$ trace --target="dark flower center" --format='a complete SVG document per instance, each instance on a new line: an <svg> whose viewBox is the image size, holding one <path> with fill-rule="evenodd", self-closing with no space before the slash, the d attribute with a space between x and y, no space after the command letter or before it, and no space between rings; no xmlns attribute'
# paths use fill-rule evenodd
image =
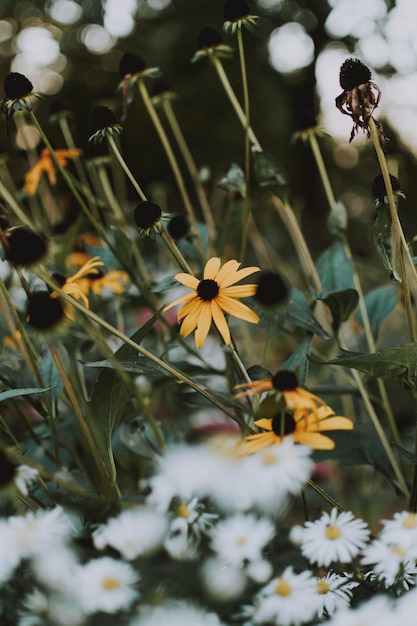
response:
<svg viewBox="0 0 417 626"><path fill-rule="evenodd" d="M13 99L13 100L17 99L22 98L30 94L33 90L33 86L29 79L25 76L21 74L16 72L12 72L5 78L4 83L4 90L7 98Z"/></svg>
<svg viewBox="0 0 417 626"><path fill-rule="evenodd" d="M202 300L207 302L213 300L218 295L219 291L219 285L215 280L211 279L203 279L199 284L197 288L197 293Z"/></svg>
<svg viewBox="0 0 417 626"><path fill-rule="evenodd" d="M57 286L61 288L66 282L67 281L67 277L60 273L56 272L52 274L52 278L54 282Z"/></svg>
<svg viewBox="0 0 417 626"><path fill-rule="evenodd" d="M174 215L170 220L167 228L170 235L173 239L180 239L189 233L190 229L190 225L188 217L184 215Z"/></svg>
<svg viewBox="0 0 417 626"><path fill-rule="evenodd" d="M272 272L264 272L257 281L257 287L255 295L256 300L262 305L269 306L277 305L285 300L288 294L288 289L279 274Z"/></svg>
<svg viewBox="0 0 417 626"><path fill-rule="evenodd" d="M151 96L153 97L158 96L165 94L173 93L173 90L170 84L163 80L156 80L153 85L151 92Z"/></svg>
<svg viewBox="0 0 417 626"><path fill-rule="evenodd" d="M117 125L118 121L116 115L109 107L102 105L97 106L91 111L89 121L91 135L110 126Z"/></svg>
<svg viewBox="0 0 417 626"><path fill-rule="evenodd" d="M372 185L372 192L373 196L377 199L382 200L387 194L385 183L382 175L379 175L374 178ZM400 191L400 184L398 179L394 176L390 174L390 179L392 187L394 192Z"/></svg>
<svg viewBox="0 0 417 626"><path fill-rule="evenodd" d="M134 220L137 226L141 229L146 229L150 228L160 219L162 211L159 205L151 201L142 201L136 207L133 214Z"/></svg>
<svg viewBox="0 0 417 626"><path fill-rule="evenodd" d="M10 461L6 455L2 452L0 452L0 486L4 486L11 482L14 478L16 474L16 465Z"/></svg>
<svg viewBox="0 0 417 626"><path fill-rule="evenodd" d="M32 327L38 330L42 331L50 329L62 319L64 315L64 313L62 305L58 298L52 298L48 291L40 291L32 294L29 298L27 308L27 323Z"/></svg>
<svg viewBox="0 0 417 626"><path fill-rule="evenodd" d="M203 49L212 48L222 44L224 41L221 34L212 27L205 27L200 33L198 37L198 48L199 50Z"/></svg>
<svg viewBox="0 0 417 626"><path fill-rule="evenodd" d="M7 260L17 265L28 266L40 260L47 253L47 245L44 239L39 235L28 227L17 227L10 230L6 234L8 246L5 256Z"/></svg>
<svg viewBox="0 0 417 626"><path fill-rule="evenodd" d="M248 3L244 0L227 0L224 9L224 17L225 21L231 21L231 22L247 17L250 13L250 8Z"/></svg>
<svg viewBox="0 0 417 626"><path fill-rule="evenodd" d="M137 74L141 72L146 69L146 64L144 60L140 57L134 53L125 53L122 57L119 64L119 71L121 76L123 77L129 74L132 75Z"/></svg>
<svg viewBox="0 0 417 626"><path fill-rule="evenodd" d="M289 370L281 370L272 377L273 388L279 391L291 391L295 390L298 386L298 380L296 375L293 371Z"/></svg>
<svg viewBox="0 0 417 626"><path fill-rule="evenodd" d="M283 436L288 435L292 433L296 430L296 423L291 413L285 413L284 415L280 414L275 415L272 419L272 431L278 436Z"/></svg>
<svg viewBox="0 0 417 626"><path fill-rule="evenodd" d="M358 59L348 58L342 65L340 69L340 75L339 75L341 87L346 91L350 91L362 84L369 82L371 78L371 72L369 68Z"/></svg>

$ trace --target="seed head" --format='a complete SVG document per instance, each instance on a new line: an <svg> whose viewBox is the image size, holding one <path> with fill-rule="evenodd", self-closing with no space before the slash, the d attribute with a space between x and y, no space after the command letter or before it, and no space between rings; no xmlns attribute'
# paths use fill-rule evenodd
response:
<svg viewBox="0 0 417 626"><path fill-rule="evenodd" d="M291 391L295 390L298 386L298 380L296 374L291 370L279 370L272 378L273 388L278 391Z"/></svg>
<svg viewBox="0 0 417 626"><path fill-rule="evenodd" d="M103 140L108 135L118 134L121 132L122 128L117 119L116 114L108 107L103 105L99 105L94 108L90 114L89 123L91 136L90 136L89 141L93 141L95 143Z"/></svg>
<svg viewBox="0 0 417 626"><path fill-rule="evenodd" d="M144 71L147 66L144 60L136 54L128 52L124 54L121 59L119 65L119 71L121 76L132 75L140 73Z"/></svg>
<svg viewBox="0 0 417 626"><path fill-rule="evenodd" d="M64 310L62 305L58 298L52 297L48 291L40 291L32 294L28 300L26 315L26 320L29 326L39 331L43 331L52 330L64 317Z"/></svg>
<svg viewBox="0 0 417 626"><path fill-rule="evenodd" d="M372 193L375 199L379 200L383 200L387 193L385 183L382 175L379 175L374 178L372 185ZM394 194L400 191L400 184L398 178L390 174L390 178L391 184Z"/></svg>
<svg viewBox="0 0 417 626"><path fill-rule="evenodd" d="M198 49L201 50L201 49L214 48L219 45L223 44L224 42L222 35L212 27L205 27L200 33L198 37Z"/></svg>
<svg viewBox="0 0 417 626"><path fill-rule="evenodd" d="M149 236L153 239L155 238L155 234L160 234L162 230L162 223L167 219L168 214L162 211L161 207L157 204L151 201L146 200L139 203L134 210L133 215L134 220L139 230L139 234L143 237Z"/></svg>
<svg viewBox="0 0 417 626"><path fill-rule="evenodd" d="M6 97L12 100L17 100L25 97L31 94L33 90L33 86L30 80L25 76L17 72L12 72L5 78L4 83L4 90Z"/></svg>
<svg viewBox="0 0 417 626"><path fill-rule="evenodd" d="M190 225L188 217L184 215L174 215L170 220L167 226L167 230L170 235L174 240L178 240L184 237L190 233Z"/></svg>
<svg viewBox="0 0 417 626"><path fill-rule="evenodd" d="M356 87L370 81L371 79L371 72L369 68L358 59L352 58L348 58L342 65L340 69L340 84L344 91L350 91Z"/></svg>
<svg viewBox="0 0 417 626"><path fill-rule="evenodd" d="M263 272L257 282L257 288L254 297L261 305L268 306L274 306L282 303L288 297L288 289L280 275L274 272Z"/></svg>
<svg viewBox="0 0 417 626"><path fill-rule="evenodd" d="M7 248L5 251L5 258L12 263L18 265L25 267L29 267L42 259L47 254L47 242L37 233L26 226L17 226L6 231L6 238Z"/></svg>
<svg viewBox="0 0 417 626"><path fill-rule="evenodd" d="M225 4L224 11L224 18L225 22L233 22L244 18L250 15L250 7L248 3L244 0L227 0Z"/></svg>

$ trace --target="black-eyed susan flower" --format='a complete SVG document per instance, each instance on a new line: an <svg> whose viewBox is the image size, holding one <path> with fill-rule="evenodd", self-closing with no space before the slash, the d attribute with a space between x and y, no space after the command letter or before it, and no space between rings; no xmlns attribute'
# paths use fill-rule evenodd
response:
<svg viewBox="0 0 417 626"><path fill-rule="evenodd" d="M10 122L15 112L24 110L31 111L32 109L32 105L30 96L34 96L39 97L39 94L33 92L33 86L30 80L22 74L17 72L11 72L6 77L4 81L4 87L5 97L1 103L1 107L6 117L6 128L8 132Z"/></svg>
<svg viewBox="0 0 417 626"><path fill-rule="evenodd" d="M372 185L372 195L374 196L376 203L386 201L387 192L385 182L382 174L375 176ZM390 180L394 196L405 197L401 190L400 183L397 177L390 174Z"/></svg>
<svg viewBox="0 0 417 626"><path fill-rule="evenodd" d="M218 31L211 27L205 27L199 34L197 44L197 50L191 60L191 62L195 62L205 57L209 57L217 56L220 58L227 58L233 55L233 49L225 43L222 36Z"/></svg>
<svg viewBox="0 0 417 626"><path fill-rule="evenodd" d="M190 222L188 216L179 214L172 216L168 223L167 228L169 234L174 240L178 240L191 234L190 229Z"/></svg>
<svg viewBox="0 0 417 626"><path fill-rule="evenodd" d="M165 308L165 311L177 305L181 304L178 314L178 321L181 322L180 334L185 338L195 330L195 339L197 348L202 348L210 330L213 320L226 345L230 344L231 338L230 331L224 313L252 323L258 323L259 317L246 305L236 299L254 295L256 284L234 285L239 281L260 270L257 266L238 269L241 264L235 260L229 260L222 267L220 258L214 256L206 262L202 281L188 273L179 273L175 277L181 284L194 291L190 294L186 295L176 300Z"/></svg>
<svg viewBox="0 0 417 626"><path fill-rule="evenodd" d="M29 197L34 196L37 190L43 173L47 175L50 184L53 186L57 183L55 167L48 148L44 148L41 153L40 160L24 175L24 184L23 188ZM64 167L67 165L69 160L78 158L82 152L80 149L75 148L73 149L62 149L54 150L55 155L59 163Z"/></svg>
<svg viewBox="0 0 417 626"><path fill-rule="evenodd" d="M157 105L165 100L172 100L176 98L176 94L171 85L167 82L161 79L154 81L152 86L151 93L151 99L153 104Z"/></svg>
<svg viewBox="0 0 417 626"><path fill-rule="evenodd" d="M43 259L47 253L48 248L46 240L39 234L27 226L17 226L6 230L1 237L3 247L6 260L16 265L24 267L29 267L37 263Z"/></svg>
<svg viewBox="0 0 417 626"><path fill-rule="evenodd" d="M256 23L258 16L251 14L250 6L246 0L226 0L224 8L224 19L225 21L223 26L224 30L234 33L243 26L247 28L253 27Z"/></svg>
<svg viewBox="0 0 417 626"><path fill-rule="evenodd" d="M91 112L89 118L90 136L89 141L96 143L103 141L108 135L113 136L121 133L122 129L114 112L108 107L104 105L97 105Z"/></svg>
<svg viewBox="0 0 417 626"><path fill-rule="evenodd" d="M154 202L147 200L141 202L134 208L133 217L139 231L140 237L149 237L153 240L155 239L155 235L161 233L164 221L167 221L170 216L168 213L162 211L161 207Z"/></svg>
<svg viewBox="0 0 417 626"><path fill-rule="evenodd" d="M292 370L281 370L269 379L257 380L250 383L245 383L235 386L235 389L241 389L245 388L247 389L235 395L236 399L252 395L256 393L262 393L268 391L272 391L283 396L286 406L288 410L305 409L312 411L316 411L319 406L325 405L325 402L320 398L302 387L299 386L297 375Z"/></svg>
<svg viewBox="0 0 417 626"><path fill-rule="evenodd" d="M350 138L351 142L360 127L369 133L368 122L374 110L378 105L381 97L381 92L377 85L371 81L371 72L369 68L357 58L349 58L342 65L340 69L339 79L343 92L335 99L336 107L343 113L350 116L354 123ZM381 140L385 139L381 123L375 121L380 132Z"/></svg>
<svg viewBox="0 0 417 626"><path fill-rule="evenodd" d="M145 61L140 56L135 53L130 52L126 52L122 57L119 63L119 72L122 78L122 81L119 87L122 91L123 105L123 118L125 118L127 112L127 108L130 101L129 92L130 88L140 79L146 77L155 78L160 75L160 69L157 67L148 67Z"/></svg>
<svg viewBox="0 0 417 626"><path fill-rule="evenodd" d="M26 321L29 326L36 330L45 332L54 330L64 318L65 314L63 305L57 297L53 297L49 291L45 290L36 292L29 296L26 311Z"/></svg>
<svg viewBox="0 0 417 626"><path fill-rule="evenodd" d="M288 289L282 277L278 273L270 271L272 272L263 272L259 277L257 281L257 288L254 297L263 307L272 307L282 303L288 298Z"/></svg>
<svg viewBox="0 0 417 626"><path fill-rule="evenodd" d="M254 425L264 431L245 437L237 449L240 454L251 454L263 449L268 446L281 444L285 437L290 437L297 443L306 445L315 450L332 450L335 446L335 442L327 436L322 434L322 431L353 430L353 422L348 418L336 415L331 407L324 405L314 411L307 409L297 409L293 412L278 413L273 418L262 418L255 421Z"/></svg>

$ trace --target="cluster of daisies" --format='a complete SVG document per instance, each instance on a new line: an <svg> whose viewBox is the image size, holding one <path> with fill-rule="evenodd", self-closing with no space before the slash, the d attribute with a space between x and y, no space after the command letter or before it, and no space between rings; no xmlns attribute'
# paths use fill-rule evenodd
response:
<svg viewBox="0 0 417 626"><path fill-rule="evenodd" d="M326 623L332 626L359 623L368 626L377 614L380 625L392 624L393 616L410 625L417 607L417 515L405 511L395 513L392 519L382 520L378 536L373 536L366 523L349 512L332 509L301 525L288 524L288 512L314 469L310 449L287 439L278 446L247 456L236 455L234 439L216 436L209 444L171 445L163 456L154 460L154 471L138 489L143 495L142 502L92 522L62 506L3 518L0 524L0 578L4 612L13 589L24 583L24 594L18 599L15 623L23 626L42 624L83 626L96 617L110 617L130 626L244 624L277 624L284 626Z"/></svg>

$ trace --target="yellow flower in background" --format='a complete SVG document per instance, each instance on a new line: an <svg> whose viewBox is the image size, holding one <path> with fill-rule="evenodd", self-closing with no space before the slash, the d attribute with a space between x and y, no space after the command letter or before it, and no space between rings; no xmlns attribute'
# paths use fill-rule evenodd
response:
<svg viewBox="0 0 417 626"><path fill-rule="evenodd" d="M243 454L251 454L263 449L268 446L280 444L285 437L292 437L296 443L303 444L315 450L332 450L335 446L335 442L327 436L323 435L321 431L352 430L354 425L348 417L336 416L331 406L323 405L314 412L307 409L296 409L293 414L288 412L276 415L272 418L262 418L255 421L254 425L265 431L247 436L238 444L238 453Z"/></svg>
<svg viewBox="0 0 417 626"><path fill-rule="evenodd" d="M92 275L99 274L99 267L102 267L104 264L97 255L89 259L76 273L69 277L58 274L54 274L54 279L59 285L61 290L68 295L70 295L76 299L81 300L86 307L89 308L89 302L87 296L89 289L89 280L88 275ZM58 296L57 292L53 292L50 296L55 297Z"/></svg>
<svg viewBox="0 0 417 626"><path fill-rule="evenodd" d="M43 173L47 175L49 182L53 187L56 183L56 176L55 167L48 148L44 148L41 153L39 162L28 171L24 177L24 184L23 188L29 197L34 196L37 190ZM80 149L73 148L75 149L59 149L54 151L55 154L59 162L62 166L66 166L69 159L74 159L80 156L82 152Z"/></svg>
<svg viewBox="0 0 417 626"><path fill-rule="evenodd" d="M229 260L222 267L220 258L214 257L207 261L204 270L203 281L190 274L180 273L175 276L179 283L194 291L192 293L179 298L169 305L165 307L165 311L177 305L182 304L178 312L178 322L181 323L180 334L185 338L195 330L195 338L197 349L202 348L210 330L213 320L226 345L230 344L231 339L230 332L224 313L252 323L258 323L259 317L245 304L235 301L239 298L251 296L255 293L257 284L234 285L239 281L261 269L257 267L249 267L242 269L238 269L241 264L235 260Z"/></svg>

